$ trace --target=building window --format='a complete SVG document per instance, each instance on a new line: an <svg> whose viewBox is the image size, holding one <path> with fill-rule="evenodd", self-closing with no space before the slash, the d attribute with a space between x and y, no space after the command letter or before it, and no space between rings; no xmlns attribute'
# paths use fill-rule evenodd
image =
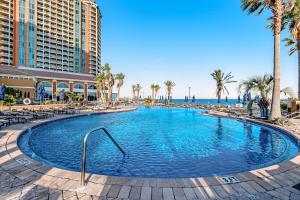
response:
<svg viewBox="0 0 300 200"><path fill-rule="evenodd" d="M59 89L65 89L69 88L69 85L66 83L62 82L58 84L57 87Z"/></svg>
<svg viewBox="0 0 300 200"><path fill-rule="evenodd" d="M41 85L41 83L44 87L48 87L52 88L52 84L49 82L45 82L47 81L43 82L40 82L39 85Z"/></svg>
<svg viewBox="0 0 300 200"><path fill-rule="evenodd" d="M20 0L19 7L19 51L19 59L18 57L19 65L21 66L25 66L25 47L26 35L25 16L25 10L26 4L25 6L26 0Z"/></svg>
<svg viewBox="0 0 300 200"><path fill-rule="evenodd" d="M89 85L88 89L96 90L97 89L95 85Z"/></svg>
<svg viewBox="0 0 300 200"><path fill-rule="evenodd" d="M52 88L52 84L51 83L47 81L42 81L44 82L40 82L39 85L43 85L45 88L46 93L46 97L44 98L48 99L52 99L53 95Z"/></svg>
<svg viewBox="0 0 300 200"><path fill-rule="evenodd" d="M86 5L82 4L82 8L81 13L82 13L81 18L81 72L84 73L85 73L85 69L86 55L86 30L85 32L86 26L86 21L85 23L86 13L85 6Z"/></svg>
<svg viewBox="0 0 300 200"><path fill-rule="evenodd" d="M74 87L74 89L84 89L84 86L81 84L75 84Z"/></svg>
<svg viewBox="0 0 300 200"><path fill-rule="evenodd" d="M80 71L80 44L79 46L80 40L80 4L79 0L76 0L76 17L75 24L76 22L75 29L75 72L79 73Z"/></svg>

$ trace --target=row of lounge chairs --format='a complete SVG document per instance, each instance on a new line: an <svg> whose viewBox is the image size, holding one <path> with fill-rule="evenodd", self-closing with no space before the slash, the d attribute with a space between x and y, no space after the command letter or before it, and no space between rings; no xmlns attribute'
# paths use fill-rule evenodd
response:
<svg viewBox="0 0 300 200"><path fill-rule="evenodd" d="M4 127L11 126L9 125L20 123L26 123L33 120L44 119L53 117L57 114L75 114L80 113L80 109L73 108L69 107L71 108L53 108L49 109L33 110L28 110L26 109L20 110L4 111L0 112L0 129Z"/></svg>

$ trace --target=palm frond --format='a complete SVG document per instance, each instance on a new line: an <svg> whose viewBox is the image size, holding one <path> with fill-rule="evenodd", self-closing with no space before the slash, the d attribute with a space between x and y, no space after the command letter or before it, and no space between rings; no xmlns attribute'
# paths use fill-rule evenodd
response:
<svg viewBox="0 0 300 200"><path fill-rule="evenodd" d="M287 87L283 88L280 92L285 94L283 95L290 97L294 97L295 95L293 89L290 87Z"/></svg>

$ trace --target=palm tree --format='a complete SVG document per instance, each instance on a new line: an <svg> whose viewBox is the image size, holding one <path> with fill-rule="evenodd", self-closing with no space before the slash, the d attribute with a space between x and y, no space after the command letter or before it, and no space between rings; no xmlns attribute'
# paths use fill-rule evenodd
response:
<svg viewBox="0 0 300 200"><path fill-rule="evenodd" d="M97 90L99 91L101 100L103 104L104 103L105 104L106 103L105 90L105 73L104 75L103 71L100 71L96 77L97 85Z"/></svg>
<svg viewBox="0 0 300 200"><path fill-rule="evenodd" d="M257 15L261 14L265 10L271 10L272 14L272 20L274 36L274 67L273 74L274 80L272 97L271 112L270 119L281 118L280 99L280 46L280 42L281 32L283 28L283 24L282 24L285 13L288 7L293 6L294 0L242 0L242 9L248 11L248 14L252 14L254 13Z"/></svg>
<svg viewBox="0 0 300 200"><path fill-rule="evenodd" d="M115 75L116 80L118 80L117 87L118 90L117 95L116 101L118 101L120 97L120 90L124 83L124 81L125 75L123 73L119 73Z"/></svg>
<svg viewBox="0 0 300 200"><path fill-rule="evenodd" d="M284 40L286 44L286 46L291 46L290 51L290 55L293 55L296 51L298 54L298 97L300 100L300 1L297 1L292 9L288 12L287 11L286 17L285 17L289 26L289 30L291 33L292 38L287 38Z"/></svg>
<svg viewBox="0 0 300 200"><path fill-rule="evenodd" d="M160 89L160 85L156 84L154 90L155 90L154 99L156 99L158 92Z"/></svg>
<svg viewBox="0 0 300 200"><path fill-rule="evenodd" d="M137 84L136 85L137 98L139 101L140 97L140 92L142 88L140 84L139 83Z"/></svg>
<svg viewBox="0 0 300 200"><path fill-rule="evenodd" d="M132 85L133 100L134 99L136 98L136 89L137 91L136 85Z"/></svg>
<svg viewBox="0 0 300 200"><path fill-rule="evenodd" d="M239 85L240 92L242 90L243 90L247 93L252 90L253 91L259 92L261 99L259 103L259 105L261 112L261 116L264 117L268 117L269 112L268 111L270 104L270 99L272 91L273 85L273 80L274 80L272 76L268 74L266 74L262 76L257 76L251 77L247 80L242 81Z"/></svg>
<svg viewBox="0 0 300 200"><path fill-rule="evenodd" d="M225 75L220 69L217 70L215 70L211 75L216 82L216 95L218 99L218 106L220 106L221 101L220 103L222 93L227 93L228 96L229 94L229 92L226 86L226 84L233 83L237 81L231 80L234 78L233 74L232 76L230 71L230 73Z"/></svg>
<svg viewBox="0 0 300 200"><path fill-rule="evenodd" d="M168 100L168 103L170 103L171 98L172 90L175 86L175 83L173 81L169 80L164 83L166 87Z"/></svg>
<svg viewBox="0 0 300 200"><path fill-rule="evenodd" d="M111 69L109 65L110 64L105 64L104 68L103 69L104 71L106 84L108 92L107 97L107 102L106 100L107 106L112 104L112 95L113 87L115 83L114 75L111 73Z"/></svg>
<svg viewBox="0 0 300 200"><path fill-rule="evenodd" d="M152 97L152 102L155 98L155 89L156 85L155 84L151 84L150 88L151 87L152 94L151 99Z"/></svg>
<svg viewBox="0 0 300 200"><path fill-rule="evenodd" d="M295 96L293 89L290 87L286 87L282 89L281 88L281 93L282 93L286 96L290 98L296 97Z"/></svg>

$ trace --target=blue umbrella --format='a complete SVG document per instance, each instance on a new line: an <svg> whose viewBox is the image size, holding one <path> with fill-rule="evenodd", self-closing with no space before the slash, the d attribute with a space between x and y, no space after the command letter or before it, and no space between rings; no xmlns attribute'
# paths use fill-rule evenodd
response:
<svg viewBox="0 0 300 200"><path fill-rule="evenodd" d="M62 89L61 94L61 100L64 101L65 97L65 91L66 90Z"/></svg>
<svg viewBox="0 0 300 200"><path fill-rule="evenodd" d="M226 95L225 102L228 103L228 97Z"/></svg>
<svg viewBox="0 0 300 200"><path fill-rule="evenodd" d="M5 87L6 89L5 85L0 85L0 100L4 100L5 94Z"/></svg>
<svg viewBox="0 0 300 200"><path fill-rule="evenodd" d="M238 104L242 103L241 102L241 98L239 94L238 99Z"/></svg>
<svg viewBox="0 0 300 200"><path fill-rule="evenodd" d="M42 85L42 84L38 86L37 95L37 100L42 101L45 97L46 93L44 85Z"/></svg>
<svg viewBox="0 0 300 200"><path fill-rule="evenodd" d="M192 101L193 102L195 102L195 96L193 96Z"/></svg>

